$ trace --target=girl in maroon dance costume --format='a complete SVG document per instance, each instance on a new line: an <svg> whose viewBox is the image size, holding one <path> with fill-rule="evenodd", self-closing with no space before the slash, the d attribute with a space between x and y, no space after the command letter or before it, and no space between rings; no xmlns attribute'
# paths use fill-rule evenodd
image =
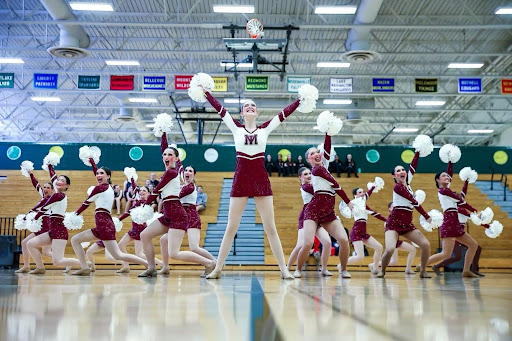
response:
<svg viewBox="0 0 512 341"><path fill-rule="evenodd" d="M49 212L45 213L42 218L42 227L40 231L32 233L25 238L21 242L24 265L22 268L18 269L15 273L26 273L30 271L30 254L27 245L28 241L44 233L49 231ZM28 212L36 212L46 201L53 193L53 188L51 182L46 182L41 186L38 181L35 177L32 172L29 172L32 183L37 192L41 195L41 199L36 206ZM42 254L50 258L52 257L51 246L47 245L42 247Z"/></svg>
<svg viewBox="0 0 512 341"><path fill-rule="evenodd" d="M463 277L479 277L469 270L478 247L478 243L464 230L464 225L459 223L458 211L458 207L462 207L476 213L475 209L465 202L464 197L453 192L449 187L451 183L453 172L452 162L448 162L448 167L446 172L440 172L435 175L436 186L439 188L438 195L442 208L444 212L443 217L443 222L440 228L440 233L442 240L442 252L431 256L428 261L427 265L434 264L440 261L447 259L451 256L454 247L455 241L465 245L468 247L465 258L464 266L462 274ZM440 273L436 266L432 269L439 275ZM463 191L466 194L467 186L465 181Z"/></svg>
<svg viewBox="0 0 512 341"><path fill-rule="evenodd" d="M314 191L312 183L312 174L308 167L301 167L298 172L301 183L301 193L304 205L299 215L298 224L298 234L297 243L290 255L287 266L289 271L297 260L299 252L301 249L304 242L304 235L303 231L304 221L304 210L314 197ZM321 273L324 276L333 276L328 270L327 267L331 249L331 240L329 235L323 227L319 226L315 233L323 247L322 249L321 262L322 266ZM300 275L298 271L295 275Z"/></svg>
<svg viewBox="0 0 512 341"><path fill-rule="evenodd" d="M116 231L111 215L114 198L114 192L110 185L111 181L111 170L105 167L98 168L94 160L90 158L90 162L98 184L84 202L75 213L78 215L90 206L93 201L95 202L95 219L96 227L79 233L72 237L71 242L74 250L81 264L81 268L71 274L76 275L89 275L91 271L87 263L85 253L81 243L83 242L101 240L108 251L114 259L130 262L147 266L147 262L142 258L129 254L121 252L116 241L115 235Z"/></svg>
<svg viewBox="0 0 512 341"><path fill-rule="evenodd" d="M156 276L157 272L155 268L155 255L154 246L152 240L154 237L168 233L168 255L172 259L193 263L205 265L205 272L209 273L214 269L216 262L191 251L180 251L184 235L189 225L188 215L180 201L180 182L176 163L179 161L179 153L176 148L168 145L166 133L162 133L161 144L162 158L166 171L160 179L158 185L147 199L145 204L149 205L154 201L156 197L162 194L162 210L163 216L149 225L141 234L141 240L143 244L143 249L148 261L148 269L137 276L142 277L149 277Z"/></svg>
<svg viewBox="0 0 512 341"><path fill-rule="evenodd" d="M399 165L395 167L392 173L396 184L393 189L393 209L386 221L385 244L386 249L382 257L382 266L381 270L376 277L384 278L386 269L389 264L390 260L396 249L399 236L403 236L416 244L420 247L420 257L421 261L420 272L420 278L428 278L432 277L426 271L427 263L430 252L430 245L428 240L420 231L416 229L412 222L412 212L414 207L430 224L431 218L416 200L410 184L415 173L419 159L420 153L416 151L407 173L403 166Z"/></svg>
<svg viewBox="0 0 512 341"><path fill-rule="evenodd" d="M113 258L105 247L104 243L101 240L91 244L87 249L86 254L86 258L88 262L91 272L95 272L96 270L95 262L93 254L102 250L106 251L105 252L105 259L110 262L116 264L120 263L119 261Z"/></svg>
<svg viewBox="0 0 512 341"><path fill-rule="evenodd" d="M349 250L348 237L343 227L341 222L334 213L335 195L338 194L351 209L352 204L346 194L341 187L327 170L329 162L331 150L331 137L326 133L324 144L324 149L323 153L317 148L309 148L305 155L307 160L313 168L312 171L313 179L314 197L307 206L304 213L304 242L299 254L296 274L293 275L297 278L301 276L300 272L309 255L309 250L313 244L316 230L319 224L332 236L337 240L340 246L339 257L341 263L339 270L343 278L349 278L351 277L346 268L349 255Z"/></svg>
<svg viewBox="0 0 512 341"><path fill-rule="evenodd" d="M184 183L179 194L180 201L187 214L189 223L187 230L190 251L191 251L211 260L216 261L215 257L212 255L205 249L199 246L200 239L201 221L195 205L197 197L197 191L194 180L195 180L196 171L194 167L190 166L186 167L184 171L180 161L178 161L177 166L180 170L180 175ZM162 256L163 266L159 273L165 275L169 274L169 265L168 242L168 234L161 237L160 242ZM206 272L201 276L206 277Z"/></svg>
<svg viewBox="0 0 512 341"><path fill-rule="evenodd" d="M266 145L269 134L297 109L301 101L296 100L272 119L260 125L256 125L256 119L259 113L255 103L250 100L245 100L240 114L244 119L244 125L233 118L226 110L209 92L205 91L206 98L219 114L223 121L233 134L237 159L230 200L230 205L226 230L221 245L215 270L205 278L214 279L220 278L223 265L230 251L233 240L239 226L241 218L249 197L253 197L261 218L272 251L280 268L282 279L293 279L292 275L287 268L279 236L276 229L274 215L273 196L267 171L264 164Z"/></svg>
<svg viewBox="0 0 512 341"><path fill-rule="evenodd" d="M47 212L51 212L49 219L49 231L41 234L28 242L27 247L36 264L36 268L28 273L35 274L44 274L45 270L40 253L38 248L51 244L52 254L52 263L57 266L75 267L79 267L80 263L76 258L64 258L65 249L68 239L68 232L63 222L67 206L67 199L66 192L70 184L70 179L64 175L56 176L53 166L49 163L48 168L55 191L39 208L35 220L42 216Z"/></svg>

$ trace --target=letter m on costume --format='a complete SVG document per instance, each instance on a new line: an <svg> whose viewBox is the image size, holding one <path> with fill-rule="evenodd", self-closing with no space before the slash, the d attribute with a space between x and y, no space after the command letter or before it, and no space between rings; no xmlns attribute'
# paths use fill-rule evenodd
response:
<svg viewBox="0 0 512 341"><path fill-rule="evenodd" d="M246 134L245 137L245 145L258 145L257 136L257 134L251 135Z"/></svg>

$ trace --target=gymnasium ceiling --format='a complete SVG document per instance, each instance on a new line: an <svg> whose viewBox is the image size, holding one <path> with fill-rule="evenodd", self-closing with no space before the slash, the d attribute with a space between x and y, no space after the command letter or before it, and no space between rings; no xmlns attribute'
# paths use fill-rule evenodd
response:
<svg viewBox="0 0 512 341"><path fill-rule="evenodd" d="M407 144L418 133L435 136L435 144L452 143L463 145L494 145L502 143L504 134L512 134L512 95L502 95L500 90L501 78L512 78L512 15L496 15L494 10L509 3L499 0L384 0L369 33L369 50L378 53L378 58L369 64L352 62L349 68L317 68L316 62L341 61L348 33L354 26L355 15L314 15L314 7L322 5L361 5L359 0L288 0L274 1L252 0L101 0L113 4L114 12L94 12L72 11L76 17L70 24L80 25L90 38L89 57L78 59L57 58L47 52L47 48L59 45L59 27L39 0L0 0L0 57L21 57L25 64L0 64L0 73L15 73L15 89L0 89L0 137L1 141L157 143L147 125L159 112L175 113L173 99L182 119L203 117L204 143L210 143L217 132L215 143L232 142L231 135L225 125L218 125L217 115L209 105L204 108L191 103L185 91L174 91L173 75L199 72L228 77L228 93L216 93L217 97L246 97L254 99L260 108L260 121L266 120L295 99L297 94L287 92L287 77L309 77L320 92L320 102L326 98L353 99L353 105L324 106L340 116L361 118L347 123L334 141L338 144ZM219 62L233 59L222 40L230 37L230 30L222 27L231 24L242 26L251 18L259 18L266 27L283 27L291 25L300 29L291 31L288 49L286 72L281 83L279 73L262 73L270 76L270 91L263 93L244 92L244 72L236 80L232 72L226 73ZM322 135L312 129L320 109L310 114L295 113L274 132L271 143L315 143ZM138 90L128 93L109 91L109 77L113 74L134 74L136 82L144 75L167 75L167 91L152 94ZM181 125L176 125L173 139L178 143L197 143L197 123L193 120L183 120ZM33 90L33 73L59 73L58 90ZM212 7L218 4L249 4L255 6L255 14L214 14ZM458 94L458 77L480 77L484 91L480 94ZM89 91L77 90L77 77L80 73L102 75L101 90ZM330 77L353 77L353 94L329 94ZM372 77L395 78L395 94L371 93ZM414 78L438 78L439 88L436 94L415 93ZM485 63L480 69L450 69L446 66L451 62ZM114 59L139 60L140 66L107 66L104 61ZM127 97L157 97L157 104L127 103ZM265 39L286 39L286 30L265 30ZM416 100L445 100L442 107L417 107ZM269 62L282 62L283 52L260 52ZM33 102L32 96L58 96L62 102ZM122 105L125 115L134 116L132 121L117 121ZM469 134L467 129L492 129L491 134ZM418 132L406 133L392 132L393 128L419 128ZM235 30L235 38L248 38L247 31ZM249 52L240 52L238 59L246 58ZM262 70L275 70L271 66L261 65ZM237 113L236 103L229 111ZM192 107L201 113L189 113Z"/></svg>

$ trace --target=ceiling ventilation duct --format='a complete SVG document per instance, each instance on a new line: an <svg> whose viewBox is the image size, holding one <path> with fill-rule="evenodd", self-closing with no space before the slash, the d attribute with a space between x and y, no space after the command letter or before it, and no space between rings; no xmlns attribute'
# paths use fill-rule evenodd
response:
<svg viewBox="0 0 512 341"><path fill-rule="evenodd" d="M124 107L122 103L120 108L119 115L113 119L118 122L131 122L136 120L136 118L134 116L134 110L138 110L137 109L129 108Z"/></svg>
<svg viewBox="0 0 512 341"><path fill-rule="evenodd" d="M361 116L361 111L353 110L358 108L361 109L375 109L375 102L374 98L358 98L353 101L352 105L351 105L353 109L348 108L348 113L344 123L348 125L358 125L364 123L369 122Z"/></svg>
<svg viewBox="0 0 512 341"><path fill-rule="evenodd" d="M75 59L87 57L91 54L84 48L89 47L90 39L81 26L77 25L59 24L60 32L60 39L59 46L50 47L46 50L54 56L61 58ZM67 20L76 21L77 19L69 7L66 1L62 0L40 0L41 3L54 20Z"/></svg>
<svg viewBox="0 0 512 341"><path fill-rule="evenodd" d="M348 62L355 63L369 63L379 58L379 54L377 52L370 50L370 32L371 28L367 27L356 26L349 31L345 46L347 50L342 56L342 59ZM365 25L372 24L375 20L382 4L382 0L362 0L357 10L354 25Z"/></svg>

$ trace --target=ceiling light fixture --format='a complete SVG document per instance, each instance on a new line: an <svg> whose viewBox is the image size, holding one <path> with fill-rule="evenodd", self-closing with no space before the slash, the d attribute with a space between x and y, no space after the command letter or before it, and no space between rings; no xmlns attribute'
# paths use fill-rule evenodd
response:
<svg viewBox="0 0 512 341"><path fill-rule="evenodd" d="M467 69L477 69L483 67L484 63L450 63L448 66L448 68Z"/></svg>
<svg viewBox="0 0 512 341"><path fill-rule="evenodd" d="M470 133L474 133L478 134L479 133L491 133L495 131L491 129L471 129L466 132Z"/></svg>
<svg viewBox="0 0 512 341"><path fill-rule="evenodd" d="M31 97L31 100L41 102L59 102L62 100L58 97L50 97L41 96L37 97Z"/></svg>
<svg viewBox="0 0 512 341"><path fill-rule="evenodd" d="M151 124L146 124L146 127L151 128L155 127L155 123L149 123Z"/></svg>
<svg viewBox="0 0 512 341"><path fill-rule="evenodd" d="M110 66L138 66L140 65L139 61L133 60L105 60L105 63Z"/></svg>
<svg viewBox="0 0 512 341"><path fill-rule="evenodd" d="M158 100L155 98L129 98L129 102L136 103L158 103Z"/></svg>
<svg viewBox="0 0 512 341"><path fill-rule="evenodd" d="M247 100L245 99L228 98L225 98L224 101L224 103L229 104L240 104L245 102Z"/></svg>
<svg viewBox="0 0 512 341"><path fill-rule="evenodd" d="M78 2L70 2L69 4L72 9L78 11L106 11L110 12L114 11L114 10L111 4L105 3L100 3Z"/></svg>
<svg viewBox="0 0 512 341"><path fill-rule="evenodd" d="M445 104L446 103L445 101L433 100L420 100L415 103L416 106L441 106Z"/></svg>
<svg viewBox="0 0 512 341"><path fill-rule="evenodd" d="M251 63L246 63L240 62L236 64L237 68L252 68L253 66L253 64ZM231 68L232 68L236 65L235 64L234 62L221 62L220 65L224 67Z"/></svg>
<svg viewBox="0 0 512 341"><path fill-rule="evenodd" d="M393 132L416 132L420 129L416 128L395 128L394 127Z"/></svg>
<svg viewBox="0 0 512 341"><path fill-rule="evenodd" d="M254 13L254 6L250 5L214 5L212 10L216 13Z"/></svg>
<svg viewBox="0 0 512 341"><path fill-rule="evenodd" d="M352 100L350 99L324 99L323 102L323 104L330 104L347 105L352 104Z"/></svg>
<svg viewBox="0 0 512 341"><path fill-rule="evenodd" d="M318 62L317 65L317 67L321 68L334 67L340 67L345 68L350 67L350 63L342 62Z"/></svg>
<svg viewBox="0 0 512 341"><path fill-rule="evenodd" d="M22 64L25 62L20 58L15 58L3 57L5 58L0 58L0 64Z"/></svg>
<svg viewBox="0 0 512 341"><path fill-rule="evenodd" d="M329 15L342 14L355 14L357 9L357 6L316 6L315 9L314 13L317 14L325 14Z"/></svg>
<svg viewBox="0 0 512 341"><path fill-rule="evenodd" d="M512 8L508 7L504 7L502 8L498 8L495 13L495 14L500 15L507 15L512 14Z"/></svg>

